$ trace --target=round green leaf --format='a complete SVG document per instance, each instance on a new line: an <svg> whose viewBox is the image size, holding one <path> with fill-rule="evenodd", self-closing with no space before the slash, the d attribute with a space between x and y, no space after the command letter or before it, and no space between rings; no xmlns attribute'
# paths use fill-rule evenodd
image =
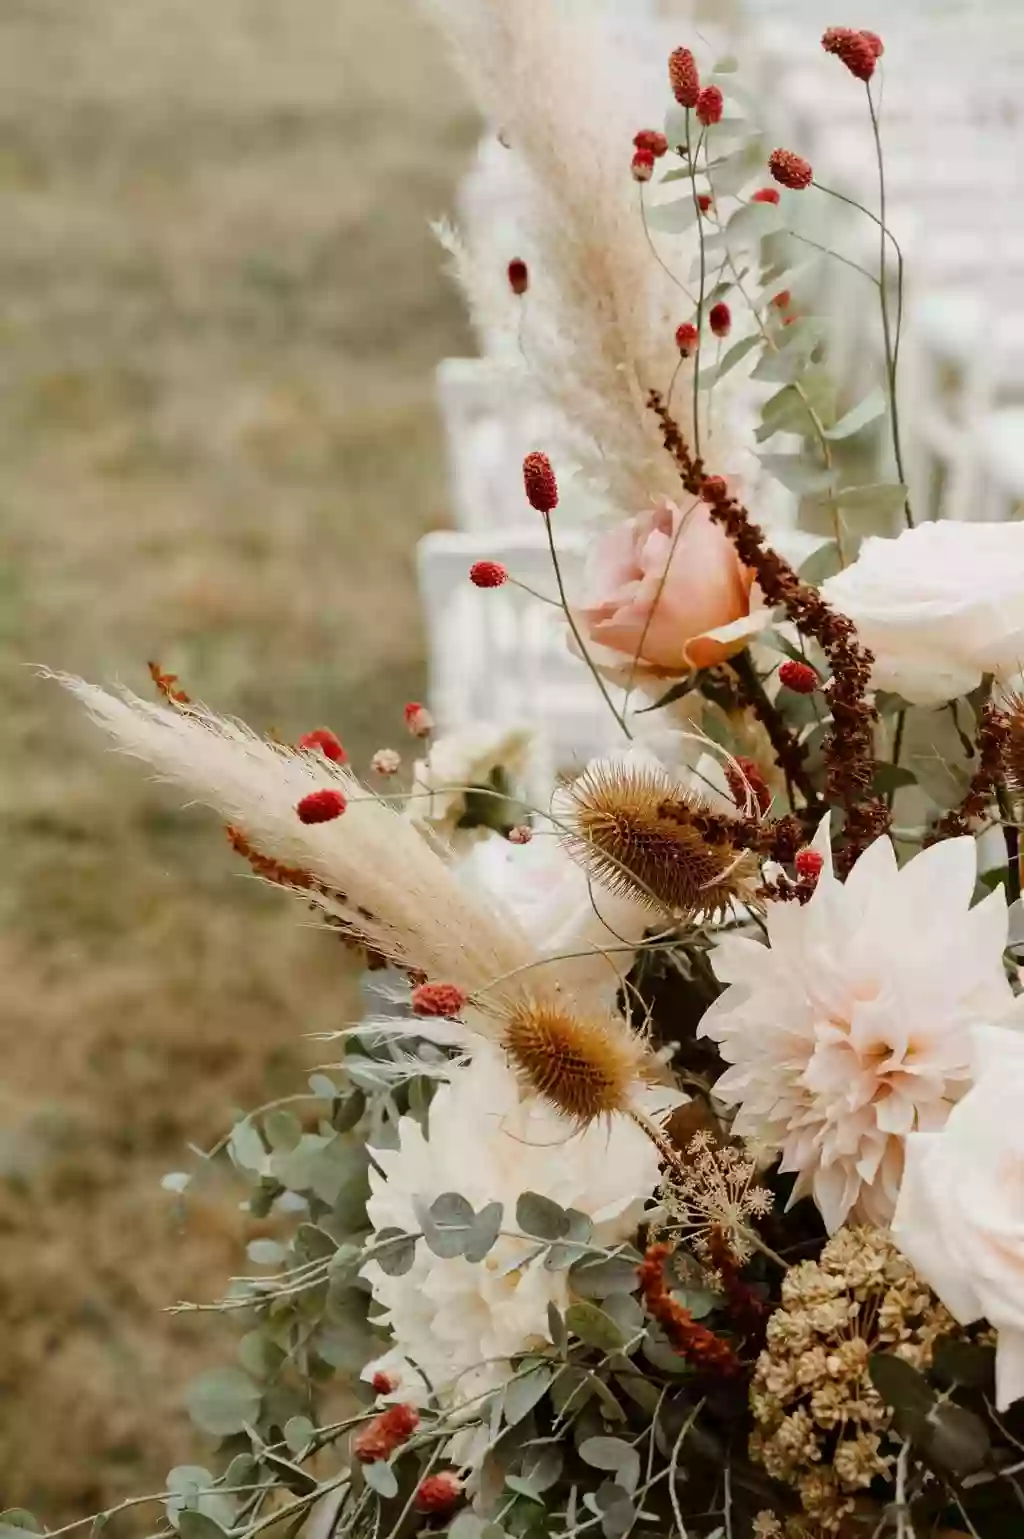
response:
<svg viewBox="0 0 1024 1539"><path fill-rule="evenodd" d="M497 1240L501 1227L503 1216L503 1205L499 1202L493 1202L488 1204L476 1215L463 1252L466 1260L474 1264L483 1261Z"/></svg>
<svg viewBox="0 0 1024 1539"><path fill-rule="evenodd" d="M243 1430L246 1424L254 1422L258 1416L261 1402L261 1391L250 1376L238 1369L226 1368L208 1371L192 1382L186 1392L186 1406L193 1421L203 1430L218 1436L227 1436ZM194 1539L203 1539L198 1534Z"/></svg>
<svg viewBox="0 0 1024 1539"><path fill-rule="evenodd" d="M292 1112L283 1108L278 1108L268 1113L263 1122L263 1131L273 1150L287 1150L296 1148L302 1135L302 1126L297 1116Z"/></svg>
<svg viewBox="0 0 1024 1539"><path fill-rule="evenodd" d="M625 1338L619 1328L609 1315L592 1302L573 1303L565 1312L565 1322L568 1330L586 1344L604 1352L614 1352L624 1344Z"/></svg>
<svg viewBox="0 0 1024 1539"><path fill-rule="evenodd" d="M304 1451L315 1435L316 1431L314 1423L306 1416L297 1416L289 1419L283 1429L285 1442L292 1453L298 1455Z"/></svg>
<svg viewBox="0 0 1024 1539"><path fill-rule="evenodd" d="M516 1210L516 1222L519 1229L525 1234L549 1241L561 1239L568 1233L570 1225L569 1215L560 1205L544 1195L533 1192L525 1192L518 1198Z"/></svg>
<svg viewBox="0 0 1024 1539"><path fill-rule="evenodd" d="M389 1499L397 1495L398 1489L398 1482L394 1471L389 1464L383 1461L375 1461L362 1466L365 1483L382 1498Z"/></svg>

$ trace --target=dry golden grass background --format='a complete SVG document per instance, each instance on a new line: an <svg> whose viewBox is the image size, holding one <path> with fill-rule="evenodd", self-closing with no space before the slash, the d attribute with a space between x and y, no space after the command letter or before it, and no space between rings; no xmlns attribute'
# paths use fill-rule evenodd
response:
<svg viewBox="0 0 1024 1539"><path fill-rule="evenodd" d="M406 0L3 0L0 21L0 662L3 706L0 1027L0 1505L26 1505L54 1524L161 1483L168 1466L203 1450L180 1408L182 1387L197 1368L230 1352L231 1328L211 1316L174 1318L160 1311L180 1297L212 1297L240 1261L245 1229L234 1191L210 1197L183 1228L158 1178L220 1132L231 1109L301 1085L306 1032L336 1024L350 1012L353 982L337 943L304 925L304 913L246 880L209 816L179 813L174 797L110 754L55 687L26 666L37 661L144 687L146 658L156 656L211 704L288 735L322 724L340 731L359 766L377 745L401 741L401 703L422 688L420 625L411 575L414 540L446 519L443 453L431 386L435 360L470 345L426 221L449 207L476 130L437 44Z"/></svg>

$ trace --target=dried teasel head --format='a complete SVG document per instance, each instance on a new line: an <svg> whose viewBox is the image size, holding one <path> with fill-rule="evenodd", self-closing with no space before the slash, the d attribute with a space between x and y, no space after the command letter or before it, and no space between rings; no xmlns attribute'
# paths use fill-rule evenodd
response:
<svg viewBox="0 0 1024 1539"><path fill-rule="evenodd" d="M1003 768L1008 786L1017 796L1024 795L1024 692L1012 691L1007 693L1001 704L1001 709L1005 730L1002 752Z"/></svg>
<svg viewBox="0 0 1024 1539"><path fill-rule="evenodd" d="M660 768L612 761L597 762L567 790L564 841L572 857L605 887L692 922L719 918L734 900L747 896L757 866L753 857L729 837L729 819L715 813L699 795L681 786Z"/></svg>
<svg viewBox="0 0 1024 1539"><path fill-rule="evenodd" d="M620 1018L577 1013L559 1001L524 996L510 1002L503 1013L501 1043L524 1090L532 1091L556 1107L571 1122L583 1128L600 1118L628 1111L643 1075L646 1053L643 1043Z"/></svg>

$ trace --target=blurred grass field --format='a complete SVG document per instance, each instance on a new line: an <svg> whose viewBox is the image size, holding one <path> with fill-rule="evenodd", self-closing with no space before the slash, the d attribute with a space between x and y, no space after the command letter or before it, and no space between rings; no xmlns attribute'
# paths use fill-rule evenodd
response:
<svg viewBox="0 0 1024 1539"><path fill-rule="evenodd" d="M209 703L288 736L324 724L341 733L358 768L384 742L402 748L401 703L424 687L411 560L417 535L446 521L444 467L431 385L435 361L470 345L426 222L449 207L476 130L432 34L403 0L4 0L0 20L0 672L3 707L0 894L0 1506L26 1505L53 1524L161 1484L167 1468L202 1449L181 1411L181 1388L197 1368L229 1351L230 1328L211 1316L173 1317L160 1312L180 1297L211 1298L239 1263L245 1231L235 1192L210 1197L183 1228L158 1178L220 1132L231 1110L296 1086L313 1051L301 1038L350 1014L354 980L336 940L306 925L304 911L247 880L209 816L178 811L176 798L112 755L33 662L146 688L145 659L155 656Z"/></svg>

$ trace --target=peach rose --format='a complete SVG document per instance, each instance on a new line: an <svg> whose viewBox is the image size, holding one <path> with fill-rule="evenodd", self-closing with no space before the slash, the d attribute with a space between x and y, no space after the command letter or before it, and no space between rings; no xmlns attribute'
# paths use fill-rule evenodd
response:
<svg viewBox="0 0 1024 1539"><path fill-rule="evenodd" d="M616 526L602 538L590 556L584 578L585 600L577 615L591 642L622 657L636 658L645 670L667 677L714 665L737 653L768 619L766 610L751 614L753 574L742 565L728 537L711 519L709 508L701 502L685 512L663 497L649 509Z"/></svg>

